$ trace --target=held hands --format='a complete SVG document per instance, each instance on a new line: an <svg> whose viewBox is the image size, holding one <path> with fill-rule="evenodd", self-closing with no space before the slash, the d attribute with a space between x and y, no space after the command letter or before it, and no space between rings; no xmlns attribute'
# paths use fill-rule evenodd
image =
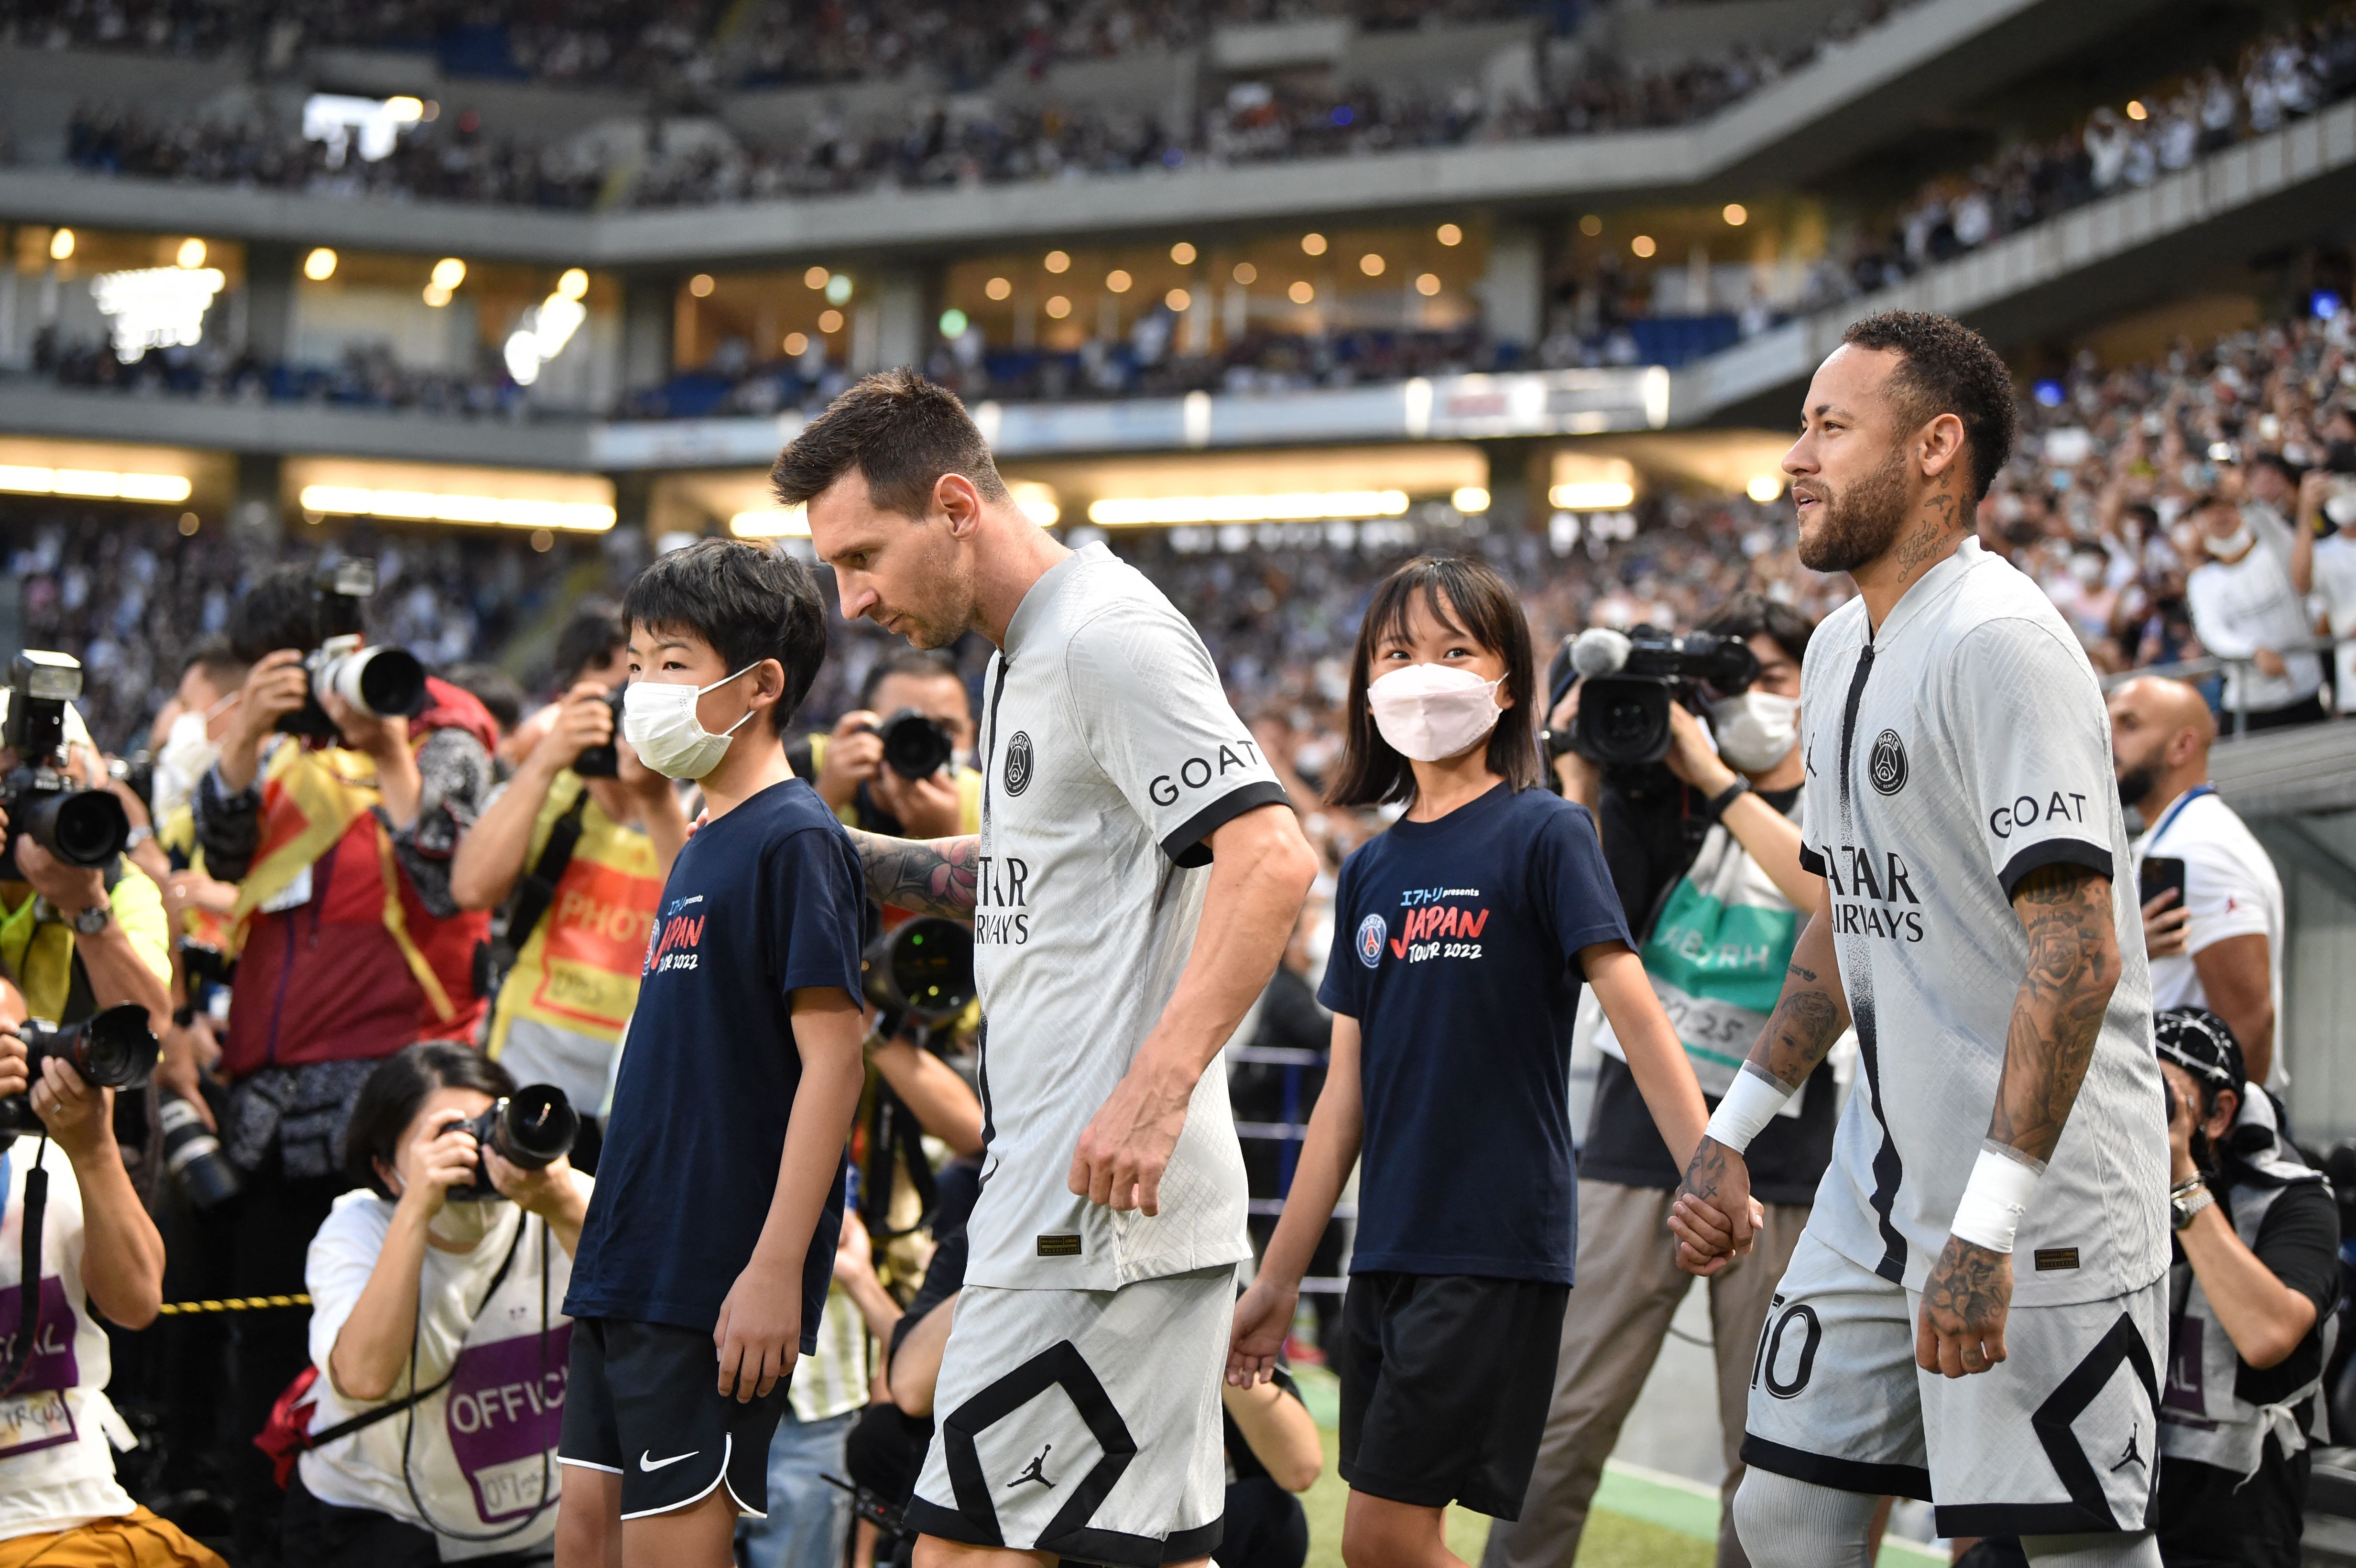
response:
<svg viewBox="0 0 2356 1568"><path fill-rule="evenodd" d="M2189 909L2181 907L2177 889L2168 887L2142 905L2143 927L2148 958L2158 958L2183 955L2188 944L2187 926L2190 916Z"/></svg>
<svg viewBox="0 0 2356 1568"><path fill-rule="evenodd" d="M758 1253L738 1276L723 1301L713 1334L718 1358L718 1392L744 1403L768 1395L780 1381L788 1377L798 1358L800 1334L801 1285L798 1266L789 1271L767 1263Z"/></svg>
<svg viewBox="0 0 2356 1568"><path fill-rule="evenodd" d="M1159 1185L1183 1126L1193 1086L1162 1075L1149 1075L1134 1066L1118 1085L1081 1136L1068 1177L1068 1190L1119 1211L1137 1211L1151 1218L1159 1212Z"/></svg>
<svg viewBox="0 0 2356 1568"><path fill-rule="evenodd" d="M1688 1273L1708 1278L1719 1273L1751 1249L1764 1210L1751 1195L1751 1177L1742 1156L1705 1134L1687 1166L1667 1223L1678 1244L1677 1266Z"/></svg>
<svg viewBox="0 0 2356 1568"><path fill-rule="evenodd" d="M1226 1377L1227 1384L1248 1389L1270 1379L1299 1306L1298 1280L1281 1285L1266 1272L1259 1274L1237 1302L1233 1319Z"/></svg>
<svg viewBox="0 0 2356 1568"><path fill-rule="evenodd" d="M1920 1369L1953 1379L1984 1372L2008 1358L2004 1334L2013 1281L2010 1257L1951 1235L1924 1285L1918 1327L1916 1362Z"/></svg>

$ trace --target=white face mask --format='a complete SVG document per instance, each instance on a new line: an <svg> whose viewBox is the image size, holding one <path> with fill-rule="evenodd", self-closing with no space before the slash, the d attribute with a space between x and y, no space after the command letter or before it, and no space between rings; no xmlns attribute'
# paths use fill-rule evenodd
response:
<svg viewBox="0 0 2356 1568"><path fill-rule="evenodd" d="M1368 705L1381 738L1403 755L1417 761L1436 762L1457 756L1483 740L1495 726L1502 709L1494 699L1494 688L1504 677L1484 681L1470 669L1424 663L1397 669L1372 682L1367 690Z"/></svg>
<svg viewBox="0 0 2356 1568"><path fill-rule="evenodd" d="M429 1223L429 1234L446 1246L459 1250L471 1250L498 1228L510 1206L505 1199L447 1201Z"/></svg>
<svg viewBox="0 0 2356 1568"><path fill-rule="evenodd" d="M2203 535L2205 548L2210 555L2223 560L2237 558L2250 548L2254 541L2254 535L2245 522L2232 534L2222 539Z"/></svg>
<svg viewBox="0 0 2356 1568"><path fill-rule="evenodd" d="M646 766L666 777L700 780L715 769L726 752L734 731L755 714L751 709L727 731L715 735L703 729L695 710L700 696L734 681L755 667L749 666L701 689L676 684L635 680L625 690L623 733Z"/></svg>
<svg viewBox="0 0 2356 1568"><path fill-rule="evenodd" d="M1730 766L1745 773L1762 773L1783 762L1796 742L1798 701L1753 688L1737 697L1710 703L1708 711L1719 752Z"/></svg>
<svg viewBox="0 0 2356 1568"><path fill-rule="evenodd" d="M2072 557L2069 563L2070 574L2082 585L2092 586L2101 581L2105 573L2106 562L2103 558L2082 553Z"/></svg>
<svg viewBox="0 0 2356 1568"><path fill-rule="evenodd" d="M155 799L152 812L159 821L191 798L200 780L218 759L221 747L208 736L210 720L240 699L240 693L231 693L203 712L185 711L177 717L167 730L166 740L156 756Z"/></svg>

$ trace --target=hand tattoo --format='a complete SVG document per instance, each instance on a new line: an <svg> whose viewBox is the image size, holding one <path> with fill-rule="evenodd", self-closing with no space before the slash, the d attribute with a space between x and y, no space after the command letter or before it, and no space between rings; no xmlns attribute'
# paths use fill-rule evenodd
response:
<svg viewBox="0 0 2356 1568"><path fill-rule="evenodd" d="M980 839L973 836L928 840L897 838L852 828L850 833L863 867L868 891L881 903L918 912L969 920L976 907Z"/></svg>
<svg viewBox="0 0 2356 1568"><path fill-rule="evenodd" d="M2015 891L2013 903L2029 936L2029 960L2008 1027L2004 1062L1989 1132L1991 1138L2038 1162L2050 1161L2089 1066L2120 966L2109 879L2075 866L2055 865L2030 872Z"/></svg>
<svg viewBox="0 0 2356 1568"><path fill-rule="evenodd" d="M1932 1328L1942 1337L1965 1339L1962 1360L1966 1371L1985 1371L1989 1363L1977 1342L1983 1338L2000 1339L2008 1311L2012 1282L2010 1257L1951 1235L1924 1284L1922 1308Z"/></svg>

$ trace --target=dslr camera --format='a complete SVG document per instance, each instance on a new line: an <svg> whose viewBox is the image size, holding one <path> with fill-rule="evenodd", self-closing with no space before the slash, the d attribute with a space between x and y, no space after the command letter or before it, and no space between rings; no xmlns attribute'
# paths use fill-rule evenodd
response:
<svg viewBox="0 0 2356 1568"><path fill-rule="evenodd" d="M579 1133L579 1117L562 1089L547 1083L521 1087L514 1096L501 1098L477 1118L454 1118L438 1129L439 1133L457 1126L473 1134L480 1149L493 1149L512 1165L526 1170L539 1170L569 1153ZM500 1197L479 1154L474 1179L466 1185L449 1189L445 1198L452 1201L484 1201Z"/></svg>
<svg viewBox="0 0 2356 1568"><path fill-rule="evenodd" d="M53 1057L62 1060L89 1084L120 1090L144 1083L155 1068L161 1048L151 1029L145 1008L126 1002L102 1010L82 1022L65 1026L30 1019L16 1029L27 1051L28 1084L27 1092L0 1100L0 1147L19 1133L38 1134L44 1127L30 1104L30 1085L39 1083L44 1061Z"/></svg>
<svg viewBox="0 0 2356 1568"><path fill-rule="evenodd" d="M572 763L572 772L583 778L615 778L618 776L618 746L621 742L624 702L622 690L616 689L605 699L612 716L612 737L603 743L584 750Z"/></svg>
<svg viewBox="0 0 2356 1568"><path fill-rule="evenodd" d="M279 719L277 731L331 743L340 733L320 701L330 691L349 707L370 717L412 717L423 710L426 701L425 669L417 658L402 648L362 645L364 607L377 587L374 562L361 559L348 559L319 568L314 585L313 615L316 645L303 660L311 682L304 707Z"/></svg>
<svg viewBox="0 0 2356 1568"><path fill-rule="evenodd" d="M128 840L129 822L120 800L108 790L85 788L70 772L65 728L69 706L81 693L82 673L78 660L60 652L26 651L11 663L5 720L0 720L0 743L14 753L15 764L0 780L0 805L8 816L8 842L0 852L0 880L18 880L14 847L27 837L61 861L81 868L102 867L122 852Z"/></svg>
<svg viewBox="0 0 2356 1568"><path fill-rule="evenodd" d="M956 751L948 730L937 720L914 708L903 708L870 730L882 739L884 763L904 778L912 781L928 778L948 765Z"/></svg>
<svg viewBox="0 0 2356 1568"><path fill-rule="evenodd" d="M975 997L972 930L959 922L936 916L916 916L876 935L866 946L862 959L862 987L868 1000L890 1020L910 1019L925 1028L937 1027L962 1013ZM884 1033L897 1032L894 1022Z"/></svg>
<svg viewBox="0 0 2356 1568"><path fill-rule="evenodd" d="M1569 663L1583 681L1575 724L1569 737L1547 734L1549 755L1569 751L1607 768L1635 769L1661 763L1671 746L1670 704L1680 701L1698 712L1700 686L1707 684L1720 698L1740 695L1759 675L1758 660L1741 638L1697 631L1681 637L1641 624L1626 634L1602 629L1584 631L1569 645Z"/></svg>

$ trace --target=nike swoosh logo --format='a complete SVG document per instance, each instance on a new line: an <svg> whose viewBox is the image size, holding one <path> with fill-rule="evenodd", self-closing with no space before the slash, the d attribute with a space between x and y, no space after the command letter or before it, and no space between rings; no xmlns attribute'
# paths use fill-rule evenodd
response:
<svg viewBox="0 0 2356 1568"><path fill-rule="evenodd" d="M658 1461L651 1458L650 1450L642 1451L640 1465L642 1472L652 1472L693 1456L701 1451L691 1451Z"/></svg>

